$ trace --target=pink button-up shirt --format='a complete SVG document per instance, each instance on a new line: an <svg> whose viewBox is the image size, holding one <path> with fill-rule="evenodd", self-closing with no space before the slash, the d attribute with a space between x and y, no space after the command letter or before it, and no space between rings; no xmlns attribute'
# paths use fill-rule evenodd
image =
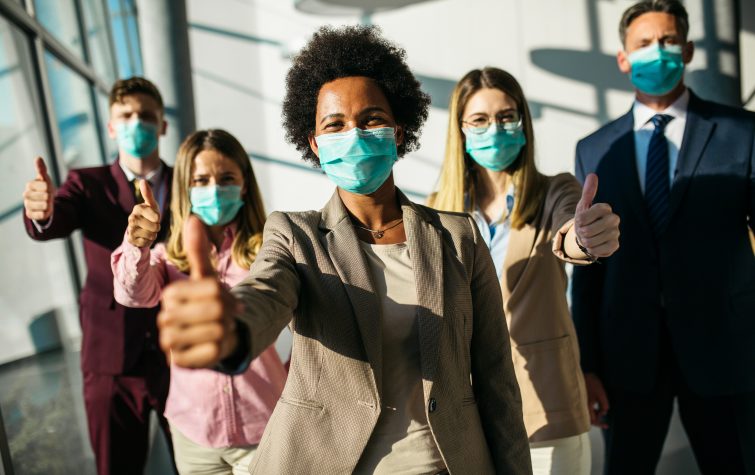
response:
<svg viewBox="0 0 755 475"><path fill-rule="evenodd" d="M169 394L166 405L165 416L189 439L201 445L212 447L246 446L258 444L286 381L287 373L275 349L273 345L251 362L247 371L240 375L230 376L212 370L183 368L172 364ZM167 258L164 244L158 244L152 250L136 248L125 239L122 245L112 253L111 261L114 277L114 294L116 301L123 305L133 307L152 307L159 303L162 289L172 281L186 279L187 275L179 271ZM233 262L231 253L234 234L233 226L227 226L224 241L216 257L218 278L227 286L231 287L243 279L249 272Z"/></svg>

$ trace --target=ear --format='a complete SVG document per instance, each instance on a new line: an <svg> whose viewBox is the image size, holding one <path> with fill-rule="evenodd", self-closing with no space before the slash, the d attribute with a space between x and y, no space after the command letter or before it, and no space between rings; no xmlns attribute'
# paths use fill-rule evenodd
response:
<svg viewBox="0 0 755 475"><path fill-rule="evenodd" d="M161 129L159 135L163 136L166 135L168 124L168 123L163 116Z"/></svg>
<svg viewBox="0 0 755 475"><path fill-rule="evenodd" d="M395 138L397 146L401 145L404 141L404 134L403 127L396 125L395 130Z"/></svg>
<svg viewBox="0 0 755 475"><path fill-rule="evenodd" d="M310 146L310 147L313 152L318 158L319 160L319 149L316 141L315 138L314 132L313 132L309 134L308 138Z"/></svg>
<svg viewBox="0 0 755 475"><path fill-rule="evenodd" d="M108 121L107 125L107 129L109 138L114 139L118 138L117 137L117 136L114 125L113 125L112 121Z"/></svg>
<svg viewBox="0 0 755 475"><path fill-rule="evenodd" d="M623 50L619 50L617 54L617 64L619 69L623 74L627 74L631 72L631 65L628 59L628 53Z"/></svg>
<svg viewBox="0 0 755 475"><path fill-rule="evenodd" d="M694 44L692 41L688 41L682 48L682 58L685 65L690 63L692 61L694 54Z"/></svg>

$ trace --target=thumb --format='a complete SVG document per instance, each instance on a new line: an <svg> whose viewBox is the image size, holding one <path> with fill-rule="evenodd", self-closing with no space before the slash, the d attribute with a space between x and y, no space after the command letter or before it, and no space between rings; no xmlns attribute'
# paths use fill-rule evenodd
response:
<svg viewBox="0 0 755 475"><path fill-rule="evenodd" d="M37 157L35 161L35 166L37 173L37 179L40 180L50 182L50 178L48 174L46 163L42 157Z"/></svg>
<svg viewBox="0 0 755 475"><path fill-rule="evenodd" d="M206 277L213 276L215 273L210 258L210 251L211 247L207 231L206 226L197 216L193 214L189 216L184 225L183 232L183 246L186 253L190 271L190 279L197 280Z"/></svg>
<svg viewBox="0 0 755 475"><path fill-rule="evenodd" d="M591 173L587 175L584 183L581 198L576 207L576 212L584 212L590 208L596 195L598 188L598 175Z"/></svg>
<svg viewBox="0 0 755 475"><path fill-rule="evenodd" d="M139 182L140 191L145 203L151 207L159 212L159 206L155 198L151 187L146 179L141 179Z"/></svg>

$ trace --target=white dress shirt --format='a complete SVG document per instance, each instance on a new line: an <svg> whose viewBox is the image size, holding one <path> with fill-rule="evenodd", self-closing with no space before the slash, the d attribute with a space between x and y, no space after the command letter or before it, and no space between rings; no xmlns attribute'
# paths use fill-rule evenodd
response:
<svg viewBox="0 0 755 475"><path fill-rule="evenodd" d="M153 194L158 203L159 209L164 212L164 203L166 196L167 190L163 190L164 187L162 177L164 167L161 161L159 165L156 169L150 172L145 176L139 176L125 166L123 162L119 160L119 165L124 172L129 182L133 182L134 179L146 179L149 183L152 189Z"/></svg>
<svg viewBox="0 0 755 475"><path fill-rule="evenodd" d="M658 112L643 104L635 99L633 107L635 150L637 171L641 190L644 195L647 164L647 154L651 137L655 128L651 119L655 114L665 114L674 117L666 126L664 132L669 146L669 183L672 183L676 173L676 168L685 128L689 98L689 90L685 89L684 93L672 104L665 110Z"/></svg>

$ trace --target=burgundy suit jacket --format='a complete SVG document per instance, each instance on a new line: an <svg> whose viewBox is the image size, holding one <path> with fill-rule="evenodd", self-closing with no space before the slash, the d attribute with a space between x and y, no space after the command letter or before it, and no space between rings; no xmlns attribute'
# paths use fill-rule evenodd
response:
<svg viewBox="0 0 755 475"><path fill-rule="evenodd" d="M73 231L81 229L83 236L87 275L79 300L82 335L81 363L83 371L111 374L131 374L136 371L143 356L158 356L163 365L166 360L160 353L157 337L156 318L158 307L147 309L127 308L115 302L113 294L113 277L110 261L111 253L122 243L129 215L136 203L133 188L116 159L112 165L72 170L56 194L51 226L40 233L33 222L24 216L25 227L30 237L39 241L68 237ZM157 241L163 240L168 233L170 218L169 205L173 169L163 164L163 188L165 195L163 207L161 231Z"/></svg>

